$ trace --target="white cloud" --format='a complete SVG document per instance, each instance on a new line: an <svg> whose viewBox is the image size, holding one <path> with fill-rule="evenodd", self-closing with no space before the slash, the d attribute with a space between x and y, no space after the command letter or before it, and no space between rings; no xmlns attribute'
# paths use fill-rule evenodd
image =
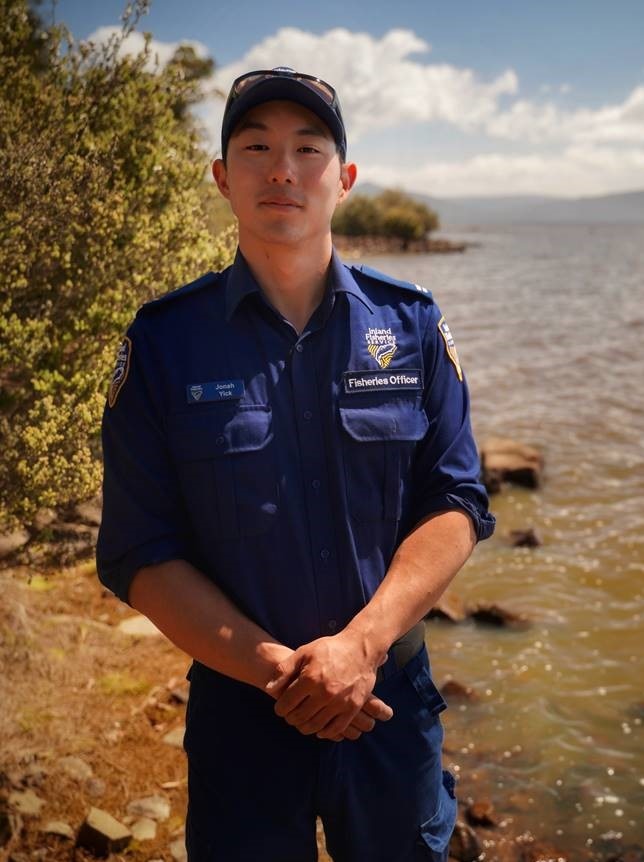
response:
<svg viewBox="0 0 644 862"><path fill-rule="evenodd" d="M439 196L461 196L533 194L573 197L631 190L643 187L644 167L644 148L615 148L591 144L569 146L563 152L551 154L534 153L525 155L485 154L458 161L437 161L414 165L400 165L395 162L375 164L364 160L359 166L359 180L375 182L382 186L397 186L418 192Z"/></svg>
<svg viewBox="0 0 644 862"><path fill-rule="evenodd" d="M320 35L285 27L253 46L235 62L216 69L211 83L225 94L236 76L246 71L285 65L323 77L339 89L350 145L361 138L361 177L384 185L393 184L438 195L505 194L534 193L572 196L641 188L644 184L644 85L636 86L622 102L595 108L562 108L547 96L571 93L570 83L541 85L542 100L519 98L519 79L514 69L507 69L490 81L484 81L473 69L428 62L432 46L408 29L393 29L380 38L338 27ZM492 140L504 141L503 152L481 154L458 161L439 160L424 164L419 161L401 165L394 151L388 160L368 161L369 144L384 128L398 129L412 141L420 125L437 121L453 130L455 135L467 134L470 148L478 141L488 149ZM218 147L224 99L209 98L197 110L212 146L213 156ZM200 57L209 53L205 45L197 41L171 42L151 41L151 50L163 66L181 43L192 45ZM133 54L143 49L143 35L132 32L122 50ZM104 43L119 28L101 27L89 39Z"/></svg>
<svg viewBox="0 0 644 862"><path fill-rule="evenodd" d="M519 91L518 77L514 69L507 69L491 81L483 81L472 69L418 61L417 54L429 54L431 46L410 30L393 29L379 39L367 33L355 33L339 27L319 35L293 28L282 28L253 47L236 62L216 70L214 83L226 92L236 76L248 70L287 65L316 74L334 84L339 90L350 141L356 141L381 129L404 126L411 135L415 124L439 121L471 135L481 133L493 138L526 143L558 143L617 141L632 143L644 141L644 87L635 88L624 102L595 109L563 109L553 102L516 99L506 108L501 102L502 98L516 97ZM217 140L223 108L221 101L212 100L200 111L213 141ZM564 83L556 87L546 84L541 85L541 93L569 93L571 85Z"/></svg>
<svg viewBox="0 0 644 862"><path fill-rule="evenodd" d="M480 81L472 70L443 64L428 65L409 58L416 54L429 52L432 47L409 30L393 29L379 39L367 33L354 33L340 27L319 35L292 28L283 28L253 47L239 60L215 71L215 83L224 91L228 90L234 78L245 71L285 65L314 74L332 83L339 91L349 138L354 141L370 132L405 123L420 123L438 120L466 129L475 129L497 113L499 97L517 92L517 74L508 69L491 82ZM208 107L207 125L212 132L219 130L223 105L213 100Z"/></svg>
<svg viewBox="0 0 644 862"><path fill-rule="evenodd" d="M182 40L174 42L164 42L154 39L150 39L150 57L146 65L148 71L153 71L157 63L162 67L168 63L179 46L186 45L193 47L198 57L208 57L210 52L206 45L196 40ZM142 33L133 30L122 42L119 52L119 56L136 56L144 50L145 40ZM103 26L98 28L89 35L86 41L90 41L96 44L104 44L121 32L121 28L116 26Z"/></svg>
<svg viewBox="0 0 644 862"><path fill-rule="evenodd" d="M510 108L490 117L485 124L485 130L490 136L516 141L529 141L534 143L559 142L605 142L644 143L644 85L634 89L621 104L610 105L595 109L562 110L552 103L538 104L525 100L516 101Z"/></svg>

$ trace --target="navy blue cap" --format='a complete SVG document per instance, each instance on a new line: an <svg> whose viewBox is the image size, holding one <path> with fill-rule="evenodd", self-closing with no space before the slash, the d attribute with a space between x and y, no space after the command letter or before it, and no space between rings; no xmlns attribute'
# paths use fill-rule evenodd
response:
<svg viewBox="0 0 644 862"><path fill-rule="evenodd" d="M272 100L283 100L295 102L315 113L325 124L331 132L343 161L345 160L347 147L346 132L338 98L335 91L329 84L313 76L301 74L288 67L278 67L274 69L248 73L236 79L231 88L225 108L221 132L222 156L225 158L230 137L238 123L246 112L256 106ZM255 75L257 80L253 81Z"/></svg>

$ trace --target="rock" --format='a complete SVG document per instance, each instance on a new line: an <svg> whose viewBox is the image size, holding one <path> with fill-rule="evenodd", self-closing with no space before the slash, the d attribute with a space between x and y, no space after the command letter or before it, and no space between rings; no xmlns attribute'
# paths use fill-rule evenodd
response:
<svg viewBox="0 0 644 862"><path fill-rule="evenodd" d="M182 686L178 686L174 688L170 691L170 698L176 702L184 704L187 704L189 697L189 685L187 684Z"/></svg>
<svg viewBox="0 0 644 862"><path fill-rule="evenodd" d="M494 603L479 603L469 609L469 616L479 623L500 627L525 628L529 627L530 623L525 614L518 614L508 610Z"/></svg>
<svg viewBox="0 0 644 862"><path fill-rule="evenodd" d="M157 831L157 825L155 821L148 817L142 817L134 822L130 828L133 836L135 840L140 841L152 840L155 839Z"/></svg>
<svg viewBox="0 0 644 862"><path fill-rule="evenodd" d="M171 746L178 748L183 748L183 740L185 733L185 726L180 726L170 731L161 738L163 742Z"/></svg>
<svg viewBox="0 0 644 862"><path fill-rule="evenodd" d="M106 791L106 784L102 779L92 776L86 780L85 785L86 794L93 798L99 798L105 795Z"/></svg>
<svg viewBox="0 0 644 862"><path fill-rule="evenodd" d="M162 821L167 820L170 815L170 804L164 797L157 795L153 795L148 797L138 799L130 802L127 807L128 813L134 815L152 819L158 821Z"/></svg>
<svg viewBox="0 0 644 862"><path fill-rule="evenodd" d="M77 845L90 851L95 855L105 857L114 852L119 852L127 847L131 840L132 836L129 830L106 811L92 807L86 819L80 828L76 841Z"/></svg>
<svg viewBox="0 0 644 862"><path fill-rule="evenodd" d="M69 539L73 540L77 540L79 545L89 541L95 541L98 534L98 528L83 523L56 521L50 525L50 529L53 531L54 537L57 541Z"/></svg>
<svg viewBox="0 0 644 862"><path fill-rule="evenodd" d="M3 800L0 800L0 848L7 847L13 840L18 838L23 826L23 822L18 812L10 809Z"/></svg>
<svg viewBox="0 0 644 862"><path fill-rule="evenodd" d="M74 516L83 523L95 526L100 526L102 517L102 505L100 497L80 503L74 509Z"/></svg>
<svg viewBox="0 0 644 862"><path fill-rule="evenodd" d="M14 791L9 794L8 800L9 806L22 815L27 816L38 816L45 803L44 800L39 797L30 789L25 791Z"/></svg>
<svg viewBox="0 0 644 862"><path fill-rule="evenodd" d="M145 637L158 636L163 633L155 626L153 622L143 615L138 615L129 617L121 621L116 628L121 633L137 637Z"/></svg>
<svg viewBox="0 0 644 862"><path fill-rule="evenodd" d="M449 854L460 862L475 862L481 853L483 848L474 830L462 821L457 820L449 845Z"/></svg>
<svg viewBox="0 0 644 862"><path fill-rule="evenodd" d="M32 527L35 532L40 532L52 523L57 518L57 514L55 510L50 508L42 508L37 511L32 523Z"/></svg>
<svg viewBox="0 0 644 862"><path fill-rule="evenodd" d="M510 540L513 547L527 547L532 548L541 546L543 543L533 527L523 529L518 529L510 531Z"/></svg>
<svg viewBox="0 0 644 862"><path fill-rule="evenodd" d="M475 826L494 827L498 825L498 819L495 814L492 802L487 799L473 802L466 810L466 818L471 826Z"/></svg>
<svg viewBox="0 0 644 862"><path fill-rule="evenodd" d="M177 862L187 862L187 853L185 845L185 838L179 838L169 844L169 850L173 859Z"/></svg>
<svg viewBox="0 0 644 862"><path fill-rule="evenodd" d="M491 494L498 491L501 483L508 482L531 488L538 488L541 482L541 476L543 468L543 460L541 454L536 448L522 444L509 438L491 437L484 442L481 448L482 479Z"/></svg>
<svg viewBox="0 0 644 862"><path fill-rule="evenodd" d="M463 684L454 679L450 679L444 683L440 690L441 695L447 700L459 700L463 701L474 702L479 699L478 695L472 687Z"/></svg>
<svg viewBox="0 0 644 862"><path fill-rule="evenodd" d="M606 862L644 862L644 848L640 845L633 844L619 849L616 853L612 853L610 856L606 857Z"/></svg>
<svg viewBox="0 0 644 862"><path fill-rule="evenodd" d="M24 546L30 540L30 534L24 529L19 529L10 533L0 534L0 559L4 559L17 550Z"/></svg>
<svg viewBox="0 0 644 862"><path fill-rule="evenodd" d="M67 756L62 758L58 762L58 766L69 776L79 781L85 781L93 776L93 768L80 758L73 756Z"/></svg>
<svg viewBox="0 0 644 862"><path fill-rule="evenodd" d="M430 610L427 615L427 618L438 618L445 619L455 623L461 622L465 619L466 615L463 601L455 593L447 591Z"/></svg>
<svg viewBox="0 0 644 862"><path fill-rule="evenodd" d="M74 833L70 825L62 821L49 821L39 830L45 833L58 835L66 838L73 839L74 837Z"/></svg>

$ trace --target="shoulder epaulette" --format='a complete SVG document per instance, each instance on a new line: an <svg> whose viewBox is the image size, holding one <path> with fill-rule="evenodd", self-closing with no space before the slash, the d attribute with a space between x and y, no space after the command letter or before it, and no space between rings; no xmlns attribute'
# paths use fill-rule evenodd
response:
<svg viewBox="0 0 644 862"><path fill-rule="evenodd" d="M427 299L432 299L432 294L430 290L417 284L394 278L368 266L361 264L356 265L352 265L351 269L377 281L395 286L410 291Z"/></svg>
<svg viewBox="0 0 644 862"><path fill-rule="evenodd" d="M180 298L209 286L214 285L218 279L220 274L212 271L191 282L178 288L172 290L158 297L147 302L139 308L139 312L144 312L161 304Z"/></svg>

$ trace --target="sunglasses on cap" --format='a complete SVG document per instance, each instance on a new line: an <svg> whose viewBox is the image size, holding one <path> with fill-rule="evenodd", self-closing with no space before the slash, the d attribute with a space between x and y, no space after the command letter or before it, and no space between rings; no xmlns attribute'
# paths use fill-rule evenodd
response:
<svg viewBox="0 0 644 862"><path fill-rule="evenodd" d="M264 81L276 78L293 79L308 87L320 97L331 108L335 110L338 106L338 98L335 89L330 85L318 77L298 72L285 67L278 67L271 70L259 70L248 72L238 77L233 83L226 104L225 113L229 109L233 102L253 87Z"/></svg>

